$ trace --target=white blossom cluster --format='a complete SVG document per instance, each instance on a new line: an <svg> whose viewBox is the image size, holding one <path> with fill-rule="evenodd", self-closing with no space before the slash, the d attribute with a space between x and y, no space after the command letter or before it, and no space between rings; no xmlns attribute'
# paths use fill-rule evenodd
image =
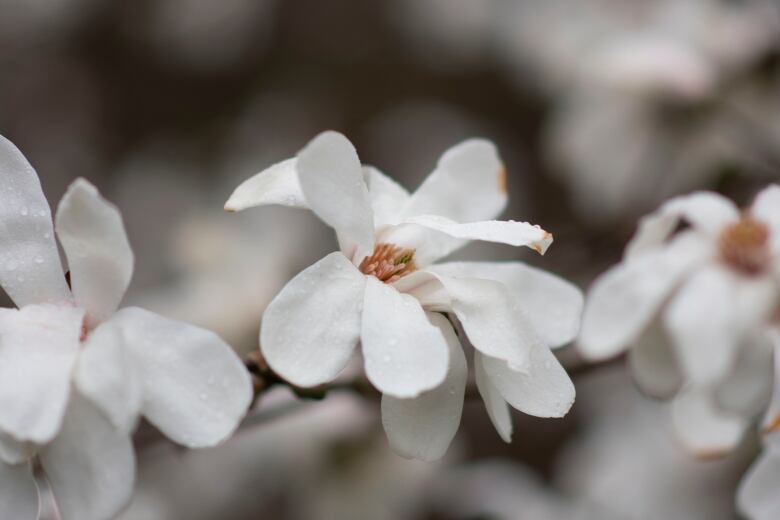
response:
<svg viewBox="0 0 780 520"><path fill-rule="evenodd" d="M441 261L472 240L528 247L544 255L553 236L536 224L496 219L508 204L507 172L492 142L471 138L447 150L422 184L412 193L375 168L362 164L351 141L331 130L315 137L295 157L273 165L240 184L224 206L230 212L271 204L309 209L336 232L339 248L291 279L263 312L259 341L261 360L284 383L299 390L336 385L360 359L367 383L381 395L381 421L391 448L402 457L433 461L443 457L457 434L470 381L500 437L509 443L513 430L510 408L542 418L564 417L575 402L575 387L553 350L577 339L578 350L588 362L607 359L627 351L630 370L640 388L649 395L671 399L672 424L682 444L702 458L731 453L750 432L765 434L767 449L745 479L738 498L740 509L754 519L770 519L778 513L780 396L780 185L767 186L744 212L718 193L700 192L672 199L641 220L621 262L596 279L585 300L578 287L548 272L517 262ZM36 479L46 479L63 520L113 519L128 503L133 493L136 463L131 437L142 417L174 442L189 448L211 447L229 438L243 420L253 398L251 375L234 350L213 332L135 307L119 309L133 272L134 259L120 213L85 179L74 180L52 216L34 169L9 141L0 137L0 284L18 308L0 310L0 518L37 519L40 512ZM274 240L296 241L280 232ZM63 269L58 243L69 267Z"/></svg>

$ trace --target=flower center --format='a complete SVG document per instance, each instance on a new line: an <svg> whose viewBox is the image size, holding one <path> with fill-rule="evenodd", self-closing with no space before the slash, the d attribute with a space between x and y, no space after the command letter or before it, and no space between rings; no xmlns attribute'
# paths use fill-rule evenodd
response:
<svg viewBox="0 0 780 520"><path fill-rule="evenodd" d="M415 249L403 248L387 243L379 243L375 248L374 252L370 257L366 257L360 264L359 269L363 274L374 276L381 281L387 283L391 283L416 270L414 259Z"/></svg>
<svg viewBox="0 0 780 520"><path fill-rule="evenodd" d="M770 259L770 253L768 245L769 239L769 230L765 224L749 216L743 216L741 220L725 228L721 233L719 241L720 255L724 262L733 268L745 274L754 275L761 273L768 266Z"/></svg>

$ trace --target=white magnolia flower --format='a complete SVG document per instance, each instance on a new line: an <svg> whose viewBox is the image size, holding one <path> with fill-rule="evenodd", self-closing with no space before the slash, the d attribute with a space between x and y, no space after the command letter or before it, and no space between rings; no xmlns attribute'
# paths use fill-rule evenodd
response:
<svg viewBox="0 0 780 520"><path fill-rule="evenodd" d="M64 520L109 519L130 499L136 467L129 433L141 414L174 441L190 447L211 446L226 438L237 425L251 400L251 385L247 372L229 346L210 332L133 307L115 312L129 283L133 268L133 257L118 210L102 198L91 184L80 178L71 185L57 209L56 230L69 264L72 291L61 266L50 211L34 169L10 142L0 136L0 283L19 309L0 309L0 518L37 519L38 498L29 460L36 455L49 482Z"/></svg>
<svg viewBox="0 0 780 520"><path fill-rule="evenodd" d="M341 250L330 254L295 277L270 304L263 317L260 344L268 364L290 383L309 388L333 380L348 362L360 341L368 379L383 395L383 423L394 449L405 456L434 460L444 454L459 425L467 375L466 360L453 326L441 312L457 319L475 348L475 377L488 411L502 438L508 441L512 431L507 403L527 413L547 417L563 416L573 402L575 388L549 348L569 342L577 332L582 299L578 289L551 274L517 263L432 263L473 239L529 246L543 253L553 239L549 233L528 223L492 220L506 205L505 171L493 145L484 140L469 140L444 153L435 170L413 195L372 167L362 167L353 145L341 134L327 131L314 139L296 157L276 164L240 185L225 206L232 211L268 204L308 207L336 230Z"/></svg>
<svg viewBox="0 0 780 520"><path fill-rule="evenodd" d="M641 220L638 231L627 248L624 260L596 280L588 296L580 339L582 352L591 359L609 358L630 347L629 362L638 384L648 393L664 397L677 394L672 407L673 423L684 444L697 454L705 456L725 452L738 443L745 428L766 405L771 384L772 347L766 330L776 316L780 270L780 185L763 190L749 209L743 214L728 200L714 193L700 192L670 200L657 211ZM682 223L690 226L675 233Z"/></svg>

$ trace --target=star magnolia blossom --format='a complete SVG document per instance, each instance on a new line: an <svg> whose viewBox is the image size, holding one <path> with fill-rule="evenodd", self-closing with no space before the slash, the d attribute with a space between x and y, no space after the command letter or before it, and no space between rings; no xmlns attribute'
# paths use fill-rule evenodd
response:
<svg viewBox="0 0 780 520"><path fill-rule="evenodd" d="M771 186L761 192L748 210L742 214L730 201L714 193L700 192L670 200L654 213L645 217L627 248L624 260L595 281L587 299L579 345L586 358L597 359L609 358L629 348L629 362L637 383L648 393L662 397L675 396L672 406L673 424L683 443L698 455L707 456L727 452L739 441L746 427L766 407L772 382L772 344L779 345L778 336L766 333L777 319L780 272L780 186ZM768 423L780 423L771 417Z"/></svg>
<svg viewBox="0 0 780 520"><path fill-rule="evenodd" d="M269 203L309 208L336 231L341 248L298 274L269 305L263 317L260 339L262 352L270 366L289 382L308 388L333 380L348 362L360 341L367 378L382 394L382 421L394 450L405 456L429 460L441 457L454 436L460 420L467 376L466 358L447 314L459 321L474 348L476 381L490 416L503 439L509 441L512 427L507 403L524 412L543 417L563 416L574 402L574 386L549 348L569 342L578 330L582 296L574 286L550 274L519 263L464 262L432 264L472 239L533 247L542 254L553 239L548 232L526 223L489 220L501 213L507 202L505 170L492 143L471 139L445 152L435 170L413 195L372 167L362 167L353 145L341 134L327 131L314 139L296 157L276 164L240 185L224 207L231 212Z"/></svg>
<svg viewBox="0 0 780 520"><path fill-rule="evenodd" d="M110 519L130 500L136 466L129 433L141 414L173 440L190 447L210 446L226 438L234 430L251 400L251 382L240 360L226 344L210 332L136 308L128 308L115 312L129 283L133 268L133 257L118 210L102 198L91 184L80 178L70 186L57 209L56 230L70 267L71 291L61 266L50 211L34 169L11 143L0 136L0 283L19 308L0 310L0 518L37 519L39 503L30 460L36 455L45 473L64 520Z"/></svg>

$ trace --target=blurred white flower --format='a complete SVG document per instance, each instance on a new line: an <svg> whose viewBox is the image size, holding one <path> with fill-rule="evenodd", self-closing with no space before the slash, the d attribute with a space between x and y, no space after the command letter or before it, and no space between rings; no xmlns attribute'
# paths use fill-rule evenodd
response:
<svg viewBox="0 0 780 520"><path fill-rule="evenodd" d="M734 488L750 456L750 449L740 449L726 457L704 461L692 458L686 450L674 442L673 434L663 420L667 406L647 399L637 392L623 367L611 366L585 374L577 380L577 433L556 457L552 485L583 510L591 506L603 512L594 518L622 520L683 519L734 520Z"/></svg>
<svg viewBox="0 0 780 520"><path fill-rule="evenodd" d="M529 246L543 253L552 240L550 233L523 222L486 220L496 217L506 205L505 170L492 143L471 139L447 151L423 185L412 195L373 167L362 167L353 145L341 134L328 131L313 139L296 157L274 165L239 186L224 207L231 212L270 203L310 208L337 232L341 251L332 253L294 278L271 303L264 314L260 339L262 352L271 367L293 384L309 387L332 381L347 364L360 340L367 378L383 395L383 423L394 449L404 456L431 460L443 456L459 425L466 382L466 360L451 322L440 312L453 313L474 345L477 382L493 421L505 441L511 437L511 423L506 402L527 413L548 417L565 415L573 401L575 388L549 348L569 342L577 332L582 299L578 289L561 279L519 263L432 263L473 239Z"/></svg>
<svg viewBox="0 0 780 520"><path fill-rule="evenodd" d="M631 368L639 385L648 393L660 396L676 395L672 408L673 423L684 444L701 457L726 452L738 443L749 422L766 407L771 381L772 347L766 332L776 316L780 270L780 186L772 185L760 193L749 210L742 214L730 201L714 193L700 192L672 199L641 220L638 231L626 249L625 259L597 279L589 292L580 339L581 352L590 359L605 359L628 349ZM682 222L691 226L675 234Z"/></svg>
<svg viewBox="0 0 780 520"><path fill-rule="evenodd" d="M129 434L141 414L172 439L193 448L218 443L234 430L251 400L251 386L247 372L231 348L210 332L135 308L117 310L133 271L133 257L118 210L100 196L96 189L84 179L75 180L59 204L56 219L57 235L69 261L71 290L61 267L50 211L35 171L13 144L0 136L0 176L2 180L0 214L0 284L20 309L0 309L0 456L3 475L1 518L37 518L38 497L28 460L37 454L64 519L108 518L116 513L129 499L133 485L135 463Z"/></svg>

